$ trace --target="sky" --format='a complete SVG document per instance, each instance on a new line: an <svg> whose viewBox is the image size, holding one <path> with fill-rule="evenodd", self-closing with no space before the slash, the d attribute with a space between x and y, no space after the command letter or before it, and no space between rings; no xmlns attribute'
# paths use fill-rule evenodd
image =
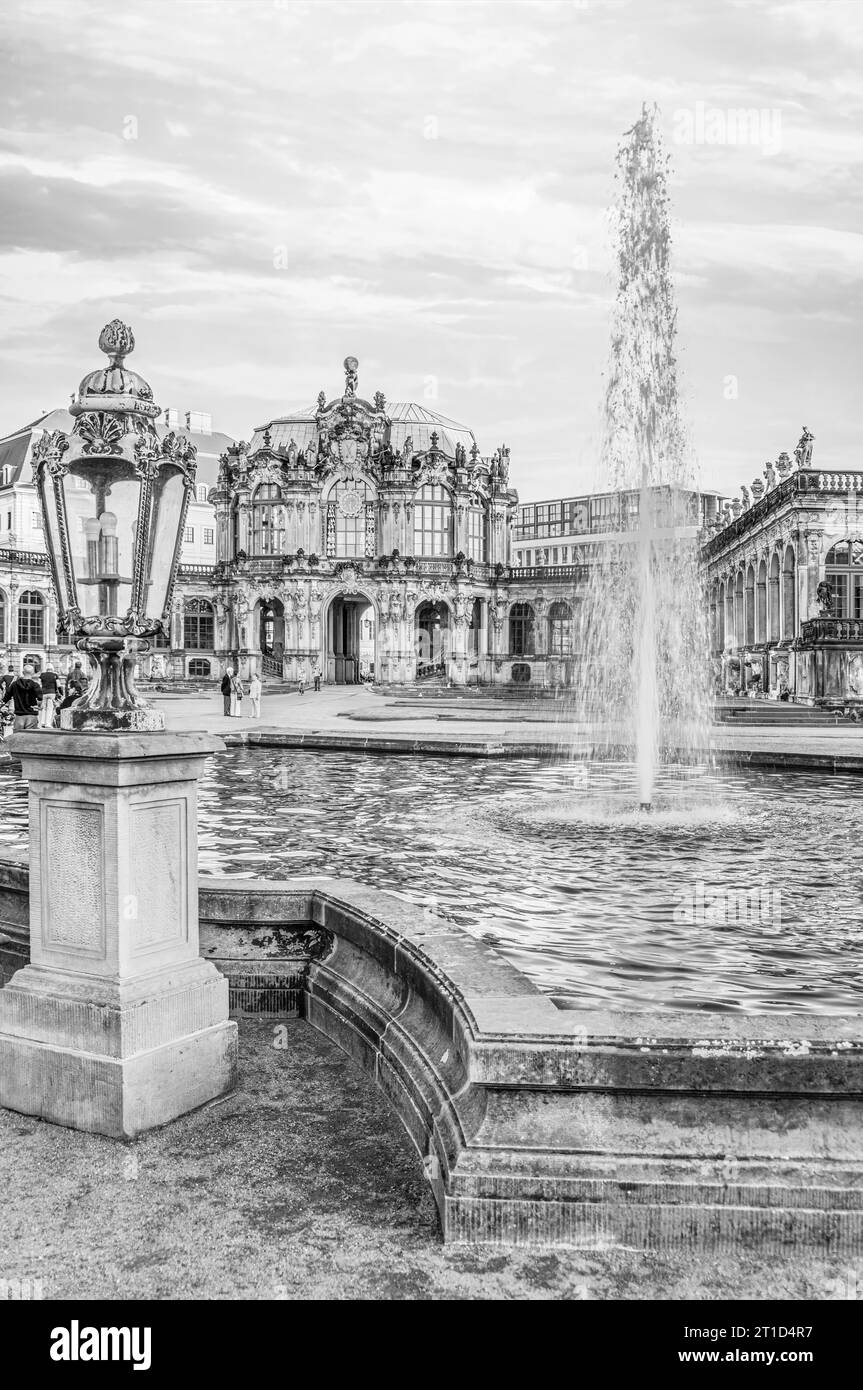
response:
<svg viewBox="0 0 863 1390"><path fill-rule="evenodd" d="M689 434L705 486L732 493L797 442L804 422L815 434L815 462L838 469L863 467L861 288L863 270L863 4L858 0L609 0L293 3L288 0L4 1L0 24L0 427L4 433L69 400L81 376L99 364L98 331L115 315L132 324L138 343L130 365L147 377L159 405L212 412L214 428L247 439L256 425L342 392L344 357L358 357L360 395L417 402L472 428L484 453L509 445L512 481L525 502L601 486L597 461L614 283L608 221L617 144L646 103L657 103L670 156L681 374Z"/></svg>

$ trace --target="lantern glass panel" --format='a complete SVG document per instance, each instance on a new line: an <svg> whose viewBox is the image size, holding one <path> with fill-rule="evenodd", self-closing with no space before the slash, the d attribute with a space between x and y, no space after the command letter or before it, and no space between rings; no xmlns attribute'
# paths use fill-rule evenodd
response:
<svg viewBox="0 0 863 1390"><path fill-rule="evenodd" d="M64 561L64 551L62 542L63 530L59 519L56 489L62 486L45 471L41 476L40 489L43 512L43 525L52 555L52 575L57 593L58 606L61 615L75 603L75 592Z"/></svg>
<svg viewBox="0 0 863 1390"><path fill-rule="evenodd" d="M83 459L72 464L63 482L73 567L77 581L79 606L84 617L124 616L132 605L135 528L137 524L141 482L129 463L114 458L107 462Z"/></svg>
<svg viewBox="0 0 863 1390"><path fill-rule="evenodd" d="M147 583L144 610L150 618L160 619L166 615L185 514L187 493L186 474L171 463L163 463L152 483L152 510L150 528L150 542L146 577Z"/></svg>

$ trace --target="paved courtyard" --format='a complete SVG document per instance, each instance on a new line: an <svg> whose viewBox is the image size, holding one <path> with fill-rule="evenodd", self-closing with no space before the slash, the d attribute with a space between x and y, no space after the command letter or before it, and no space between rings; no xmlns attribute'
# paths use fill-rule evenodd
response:
<svg viewBox="0 0 863 1390"><path fill-rule="evenodd" d="M565 704L550 700L518 701L455 692L380 694L364 686L330 686L301 695L295 690L263 694L260 720L249 717L226 718L222 712L222 696L216 693L165 695L145 693L165 714L168 728L179 730L202 729L228 736L269 731L332 739L333 743L361 738L370 742L481 745L529 746L531 752L580 738L578 726L567 720ZM826 759L858 761L863 771L863 725L807 726L778 724L764 726L714 725L710 737L712 750L722 754L734 751L747 755L771 754L778 760Z"/></svg>

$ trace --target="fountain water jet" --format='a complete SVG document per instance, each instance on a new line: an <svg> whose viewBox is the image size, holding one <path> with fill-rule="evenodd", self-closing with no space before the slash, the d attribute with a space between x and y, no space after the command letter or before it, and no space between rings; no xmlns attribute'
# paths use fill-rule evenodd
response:
<svg viewBox="0 0 863 1390"><path fill-rule="evenodd" d="M659 762L678 759L686 762L705 747L709 713L706 614L698 568L697 542L700 508L696 475L686 440L677 380L676 312L670 266L671 242L667 174L656 110L646 110L622 140L617 159L618 194L613 214L618 278L605 397L601 468L606 492L597 511L607 535L592 549L587 586L576 611L580 658L576 664L575 704L587 727L587 757L624 759L634 763L639 808L651 809Z"/></svg>

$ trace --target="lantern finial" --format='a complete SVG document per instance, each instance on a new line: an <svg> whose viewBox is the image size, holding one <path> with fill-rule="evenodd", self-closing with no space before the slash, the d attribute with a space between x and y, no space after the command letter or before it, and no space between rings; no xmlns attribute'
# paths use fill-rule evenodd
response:
<svg viewBox="0 0 863 1390"><path fill-rule="evenodd" d="M131 328L116 317L102 329L99 338L99 348L112 359L111 366L122 366L123 359L133 352L135 344L134 335Z"/></svg>

